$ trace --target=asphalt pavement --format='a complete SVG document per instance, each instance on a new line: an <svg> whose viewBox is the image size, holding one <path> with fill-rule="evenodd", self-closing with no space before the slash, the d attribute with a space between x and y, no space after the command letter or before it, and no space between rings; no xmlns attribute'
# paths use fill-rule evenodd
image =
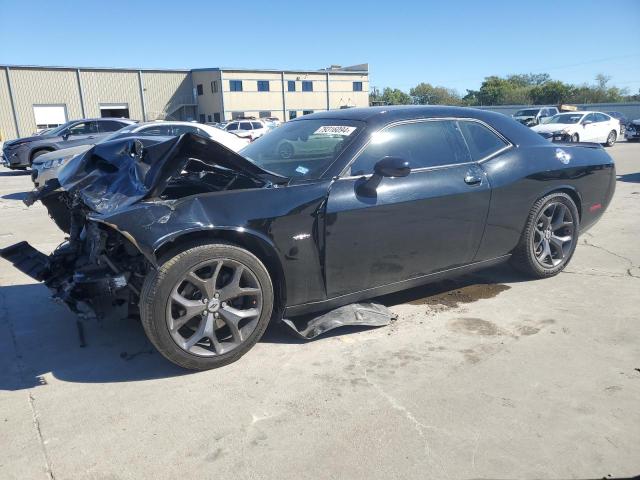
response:
<svg viewBox="0 0 640 480"><path fill-rule="evenodd" d="M126 319L100 323L80 322L66 308L51 301L47 290L0 259L0 479L171 479L175 478L292 479L514 478L537 479L628 477L640 474L640 144L621 143L608 150L616 160L618 176L615 198L601 221L582 237L569 268L555 278L531 282L504 266L382 298L399 317L392 325L376 329L346 329L304 344L278 328L270 328L261 342L237 363L214 371L191 373L172 366L151 347L137 322ZM0 168L0 248L26 239L43 251L51 251L64 239L40 203L28 208L20 201L31 188L29 175Z"/></svg>

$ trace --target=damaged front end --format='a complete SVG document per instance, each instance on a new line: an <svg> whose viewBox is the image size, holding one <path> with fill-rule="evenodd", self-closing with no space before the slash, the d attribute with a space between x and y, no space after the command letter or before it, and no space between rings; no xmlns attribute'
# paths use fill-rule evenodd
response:
<svg viewBox="0 0 640 480"><path fill-rule="evenodd" d="M146 252L142 252L129 232L119 230L105 219L129 209L133 204L145 201L150 203L150 207L160 204L171 208L172 203L186 196L237 188L269 187L278 177L260 168L218 143L195 135L188 134L175 138L143 138L118 140L98 145L70 160L60 172L59 178L34 191L24 202L28 205L41 200L58 227L68 235L66 239L50 256L42 253L24 241L0 250L0 255L32 278L45 283L56 299L61 301L82 318L100 319L113 314L137 315L140 293L146 274L156 265ZM141 226L146 220L139 217Z"/></svg>
<svg viewBox="0 0 640 480"><path fill-rule="evenodd" d="M69 222L69 237L49 256L40 252L26 242L21 242L1 250L0 255L24 273L45 284L53 294L53 298L64 303L75 313L83 319L102 319L107 313L127 315L132 312L136 313L140 290L145 276L150 267L149 263L129 241L116 231L88 219L89 210L77 203L64 218L55 223Z"/></svg>

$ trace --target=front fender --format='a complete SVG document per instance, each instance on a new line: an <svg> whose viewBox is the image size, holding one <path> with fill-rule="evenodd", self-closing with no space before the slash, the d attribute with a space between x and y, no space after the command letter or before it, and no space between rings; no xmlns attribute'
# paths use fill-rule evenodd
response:
<svg viewBox="0 0 640 480"><path fill-rule="evenodd" d="M327 196L329 181L317 183L279 188L261 188L225 191L192 196L170 201L151 200L138 203L110 215L93 214L90 219L111 227L128 239L147 259L154 266L158 265L158 252L166 251L167 246L199 235L237 240L244 245L260 245L280 264L286 283L286 294L287 304L303 303L327 298L322 266L324 233L324 201Z"/></svg>

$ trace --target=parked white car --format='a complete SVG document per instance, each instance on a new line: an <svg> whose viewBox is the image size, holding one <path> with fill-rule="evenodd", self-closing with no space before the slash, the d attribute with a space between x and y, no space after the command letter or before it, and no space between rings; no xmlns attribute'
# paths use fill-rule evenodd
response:
<svg viewBox="0 0 640 480"><path fill-rule="evenodd" d="M602 112L584 111L572 112L556 114L543 124L532 127L532 130L538 133L545 138L555 142L589 142L600 143L610 146L614 145L620 133L620 122L616 119Z"/></svg>
<svg viewBox="0 0 640 480"><path fill-rule="evenodd" d="M266 134L270 130L264 122L260 120L246 120L237 120L229 122L225 127L225 131L232 133L242 138L247 138L252 141Z"/></svg>
<svg viewBox="0 0 640 480"><path fill-rule="evenodd" d="M242 138L212 126L191 122L169 121L154 121L129 125L101 139L99 143L125 137L142 135L149 136L177 136L187 133L194 133L211 139L225 146L236 153L249 144L251 139ZM36 187L42 186L48 181L57 177L58 170L71 158L91 148L94 144L90 144L54 151L39 156L32 162L32 179Z"/></svg>

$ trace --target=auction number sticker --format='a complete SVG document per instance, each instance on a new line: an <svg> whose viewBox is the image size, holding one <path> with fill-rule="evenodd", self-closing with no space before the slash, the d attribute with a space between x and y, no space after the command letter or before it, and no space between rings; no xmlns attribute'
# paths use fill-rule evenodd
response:
<svg viewBox="0 0 640 480"><path fill-rule="evenodd" d="M352 134L356 129L356 127L350 126L322 126L316 130L313 134L324 135L335 135L348 136Z"/></svg>

